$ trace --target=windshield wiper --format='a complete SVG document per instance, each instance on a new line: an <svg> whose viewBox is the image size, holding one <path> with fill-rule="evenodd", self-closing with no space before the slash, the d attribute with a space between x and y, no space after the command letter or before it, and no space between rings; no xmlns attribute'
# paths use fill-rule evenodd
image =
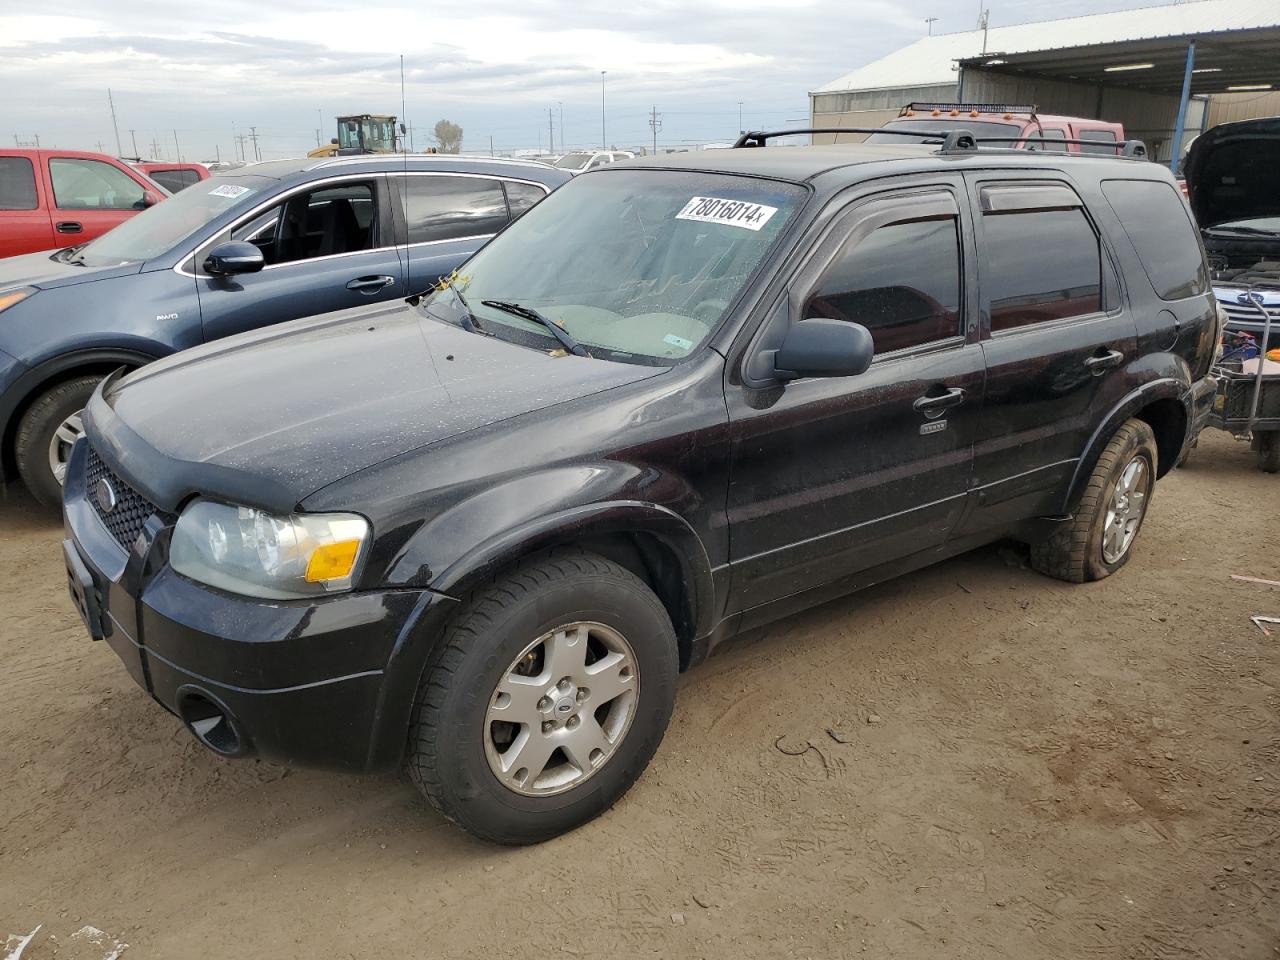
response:
<svg viewBox="0 0 1280 960"><path fill-rule="evenodd" d="M450 290L456 298L459 305L462 309L462 314L459 320L459 325L468 332L475 333L483 333L477 319L471 311L467 302L455 285L450 284Z"/></svg>
<svg viewBox="0 0 1280 960"><path fill-rule="evenodd" d="M532 308L513 302L494 300L481 300L483 305L541 324L549 331L565 350L577 356L586 357L590 356L586 349L573 338L570 334L554 321Z"/></svg>

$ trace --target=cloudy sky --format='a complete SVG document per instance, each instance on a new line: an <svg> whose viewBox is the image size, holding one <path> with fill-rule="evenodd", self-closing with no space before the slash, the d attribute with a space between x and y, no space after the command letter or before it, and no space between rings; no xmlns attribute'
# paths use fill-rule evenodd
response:
<svg viewBox="0 0 1280 960"><path fill-rule="evenodd" d="M422 147L434 122L445 117L463 126L467 150L530 148L548 145L548 108L553 107L558 148L561 110L568 147L599 145L601 134L601 70L606 70L607 136L618 147L651 142L647 112L655 104L663 120L659 144L729 140L738 129L739 100L747 128L774 127L807 115L807 91L925 34L925 17L938 17L934 32L971 30L978 15L978 0L636 0L623 4L594 4L571 0L482 0L464 3L360 6L352 0L225 0L192 6L154 0L61 0L56 4L6 0L0 5L0 137L67 147L116 151L106 88L112 89L124 152L149 156L155 140L163 156L175 156L175 136L185 159L228 158L235 134L256 127L263 158L293 156L334 135L334 116L345 111L400 114L399 57L405 55L407 116ZM1141 6L1141 0L1009 0L992 6L991 24L998 25Z"/></svg>

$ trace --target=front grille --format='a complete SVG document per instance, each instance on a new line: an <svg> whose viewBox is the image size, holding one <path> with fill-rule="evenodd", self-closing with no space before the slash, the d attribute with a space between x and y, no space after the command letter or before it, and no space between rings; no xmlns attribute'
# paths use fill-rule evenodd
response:
<svg viewBox="0 0 1280 960"><path fill-rule="evenodd" d="M1218 301L1230 320L1260 323L1265 322L1262 314L1255 306L1230 302ZM1280 306L1266 305L1265 310L1271 317L1273 322L1280 326Z"/></svg>
<svg viewBox="0 0 1280 960"><path fill-rule="evenodd" d="M113 537L128 551L142 531L147 520L155 511L155 506L116 475L97 454L94 448L89 446L86 465L85 488L87 498L96 513ZM115 496L115 507L109 512L104 511L98 492L98 483L103 480L110 484Z"/></svg>

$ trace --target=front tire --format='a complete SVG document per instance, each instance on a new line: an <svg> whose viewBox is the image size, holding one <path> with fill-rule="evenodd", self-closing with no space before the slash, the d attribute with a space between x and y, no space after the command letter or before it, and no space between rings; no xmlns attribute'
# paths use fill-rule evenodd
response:
<svg viewBox="0 0 1280 960"><path fill-rule="evenodd" d="M97 376L82 376L59 383L36 398L20 420L15 441L15 456L19 474L37 501L46 506L57 506L61 501L63 479L71 448L82 433L81 413L103 377Z"/></svg>
<svg viewBox="0 0 1280 960"><path fill-rule="evenodd" d="M581 551L557 551L520 565L477 593L455 620L421 682L410 731L407 765L410 777L433 806L473 834L503 844L534 844L574 829L606 811L636 781L658 747L672 713L678 665L675 633L663 604L635 574L599 556Z"/></svg>
<svg viewBox="0 0 1280 960"><path fill-rule="evenodd" d="M1106 578L1127 563L1149 506L1158 464L1156 441L1151 427L1143 421L1130 418L1117 430L1099 458L1071 520L1065 523L1048 539L1031 547L1031 566L1042 573L1065 581L1078 583Z"/></svg>

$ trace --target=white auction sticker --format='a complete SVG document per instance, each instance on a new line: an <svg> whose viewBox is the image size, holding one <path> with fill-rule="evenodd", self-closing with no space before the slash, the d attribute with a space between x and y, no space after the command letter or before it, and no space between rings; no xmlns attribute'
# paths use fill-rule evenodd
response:
<svg viewBox="0 0 1280 960"><path fill-rule="evenodd" d="M695 221L728 225L758 231L764 226L777 211L776 207L742 201L711 197L698 197L694 196L675 218Z"/></svg>
<svg viewBox="0 0 1280 960"><path fill-rule="evenodd" d="M250 192L250 188L238 185L230 184L224 184L209 191L209 195L234 199L241 196L246 193Z"/></svg>

